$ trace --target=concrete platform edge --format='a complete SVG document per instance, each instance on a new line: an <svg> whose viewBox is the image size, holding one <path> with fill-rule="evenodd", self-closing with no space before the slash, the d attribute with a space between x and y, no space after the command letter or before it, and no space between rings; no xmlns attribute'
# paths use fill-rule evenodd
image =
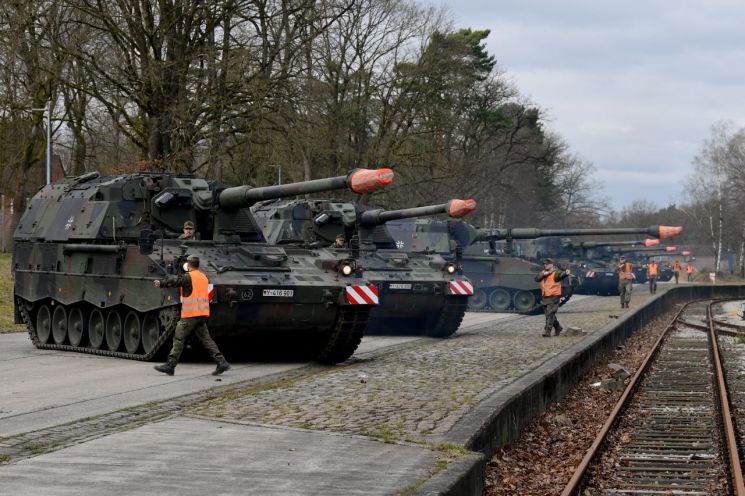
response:
<svg viewBox="0 0 745 496"><path fill-rule="evenodd" d="M481 456L468 462L453 463L444 471L425 483L416 494L422 496L445 495L449 496L480 495L483 490L483 480L486 463L494 451L516 439L525 426L551 403L564 397L584 373L588 370L605 354L613 350L635 331L657 315L681 301L710 298L740 298L745 296L745 285L686 285L672 288L633 312L625 315L616 322L612 322L541 365L502 390L496 392L479 403L445 435L430 439L435 442L452 443L463 446Z"/></svg>
<svg viewBox="0 0 745 496"><path fill-rule="evenodd" d="M484 487L484 474L488 458L483 453L470 453L464 458L450 463L446 469L426 481L413 495L418 496L445 496L478 495L482 494Z"/></svg>

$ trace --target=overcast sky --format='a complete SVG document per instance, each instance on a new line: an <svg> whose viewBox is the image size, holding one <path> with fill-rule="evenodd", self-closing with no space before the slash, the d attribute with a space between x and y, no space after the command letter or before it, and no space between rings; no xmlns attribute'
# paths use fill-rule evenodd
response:
<svg viewBox="0 0 745 496"><path fill-rule="evenodd" d="M710 126L719 120L732 120L739 126L745 125L745 0L690 1L518 0L459 0L458 4L447 3L459 27L491 30L486 47L523 93L546 110L553 129L563 136L573 152L591 161L597 169L595 176L616 209L638 199L652 200L662 206L679 200L682 189L681 179L692 171L692 160L709 134ZM438 0L429 0L431 4L442 5Z"/></svg>

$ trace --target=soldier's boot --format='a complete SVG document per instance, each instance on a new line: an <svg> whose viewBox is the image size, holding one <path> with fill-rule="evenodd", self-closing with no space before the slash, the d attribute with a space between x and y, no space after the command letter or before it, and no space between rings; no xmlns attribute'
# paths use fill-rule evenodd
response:
<svg viewBox="0 0 745 496"><path fill-rule="evenodd" d="M563 329L562 327L557 327L559 328L555 328L554 333L555 336L559 336Z"/></svg>
<svg viewBox="0 0 745 496"><path fill-rule="evenodd" d="M174 376L175 368L177 364L174 362L169 360L165 363L161 365L155 366L154 367L155 370L166 374L170 376Z"/></svg>
<svg viewBox="0 0 745 496"><path fill-rule="evenodd" d="M215 376L220 375L231 368L231 366L223 357L217 364L216 369L211 374Z"/></svg>
<svg viewBox="0 0 745 496"><path fill-rule="evenodd" d="M544 337L550 337L551 335L551 329L545 329L542 335Z"/></svg>

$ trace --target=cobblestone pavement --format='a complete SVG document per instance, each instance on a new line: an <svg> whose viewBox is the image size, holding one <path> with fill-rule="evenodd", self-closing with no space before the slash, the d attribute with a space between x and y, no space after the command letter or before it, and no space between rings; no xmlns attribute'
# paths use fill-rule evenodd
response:
<svg viewBox="0 0 745 496"><path fill-rule="evenodd" d="M48 428L0 438L0 464L14 462L108 435L117 432L133 429L145 424L181 414L187 408L199 403L227 395L239 387L242 391L246 391L246 384L250 383L252 388L261 389L270 385L275 385L318 373L328 368L324 366L311 364L303 368L266 376L236 385L220 387L165 400L143 404L135 407L118 410L107 414L90 417Z"/></svg>
<svg viewBox="0 0 745 496"><path fill-rule="evenodd" d="M511 316L505 319L471 325L450 339L440 340L426 338L372 352L364 353L342 365L333 367L310 365L299 370L126 409L54 427L0 439L0 463L14 462L179 414L261 424L365 435L389 441L427 442L427 436L445 433L474 404L578 341L582 336L541 338L544 316ZM617 298L588 297L570 302L559 310L559 317L564 327L579 327L588 332L595 331L622 313ZM639 291L632 300L632 310L648 300L651 295Z"/></svg>
<svg viewBox="0 0 745 496"><path fill-rule="evenodd" d="M442 435L476 403L580 340L582 336L541 338L544 316L532 316L488 325L458 334L447 340L427 340L418 346L379 356L375 360L361 361L280 387L258 391L254 389L236 390L227 395L196 405L186 411L194 415L274 425L366 435L387 440L402 440L412 442L427 442L428 435ZM590 333L600 328L627 310L622 310L617 297L572 300L558 312L563 328L578 327ZM653 297L647 292L637 290L632 300L632 310Z"/></svg>

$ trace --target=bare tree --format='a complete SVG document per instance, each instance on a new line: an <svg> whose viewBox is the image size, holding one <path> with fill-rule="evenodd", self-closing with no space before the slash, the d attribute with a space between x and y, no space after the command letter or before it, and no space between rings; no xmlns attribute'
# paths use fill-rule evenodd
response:
<svg viewBox="0 0 745 496"><path fill-rule="evenodd" d="M702 220L708 224L708 231L709 239L715 259L715 271L719 273L723 243L723 235L725 228L725 219L724 214L726 198L725 183L727 179L725 173L730 137L730 124L721 122L712 126L710 136L704 143L699 153L694 159L695 173L687 179L687 191L690 198L705 214L702 219L698 218L699 224Z"/></svg>
<svg viewBox="0 0 745 496"><path fill-rule="evenodd" d="M46 107L50 103L53 109L56 101L60 72L66 60L66 53L58 48L68 42L69 31L67 23L69 12L65 4L49 0L31 0L23 2L5 2L0 10L0 65L2 69L2 83L0 99L6 119L18 126L13 134L16 139L15 153L10 159L10 177L14 186L13 192L16 218L24 211L27 194L43 182L43 160L46 138L42 113L29 111Z"/></svg>

